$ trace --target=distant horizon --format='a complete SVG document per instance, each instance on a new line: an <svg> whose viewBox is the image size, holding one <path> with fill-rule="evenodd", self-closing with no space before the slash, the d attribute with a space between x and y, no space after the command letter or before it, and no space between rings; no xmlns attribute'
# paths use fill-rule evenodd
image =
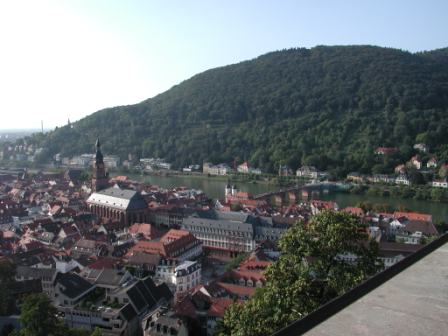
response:
<svg viewBox="0 0 448 336"><path fill-rule="evenodd" d="M135 104L154 97L195 75L211 69L250 60L266 53L295 48L309 48L320 46L370 45L401 50L413 53L448 48L448 20L444 17L448 9L448 2L437 0L423 2L415 0L399 0L392 2L384 0L359 2L354 0L340 1L319 0L311 3L304 1L282 0L274 3L262 0L250 0L243 2L231 0L225 2L207 1L161 3L150 1L131 0L124 3L115 3L99 0L42 0L38 2L30 0L19 0L12 2L0 2L0 34L5 52L0 55L0 92L0 106L9 118L1 125L5 129L39 129L41 119L51 129L65 125L68 119L75 122L104 108Z"/></svg>
<svg viewBox="0 0 448 336"><path fill-rule="evenodd" d="M5 132L29 132L33 131L38 132L42 132L42 129L40 128L2 128L1 130L0 128L0 133ZM54 129L55 127L51 128L44 128L43 131L50 131ZM56 126L59 127L61 126Z"/></svg>

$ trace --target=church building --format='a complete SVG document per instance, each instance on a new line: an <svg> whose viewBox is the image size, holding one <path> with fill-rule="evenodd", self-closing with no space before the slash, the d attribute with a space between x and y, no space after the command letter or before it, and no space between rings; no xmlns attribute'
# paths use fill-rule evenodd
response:
<svg viewBox="0 0 448 336"><path fill-rule="evenodd" d="M101 151L99 139L96 140L96 154L93 168L92 183L92 193L86 202L89 211L96 215L103 220L115 222L119 222L125 225L129 226L135 223L143 223L149 221L148 207L147 203L140 193L134 190L130 190L122 189L117 186L109 187L109 178L108 174L105 170L105 166L103 160L103 155Z"/></svg>

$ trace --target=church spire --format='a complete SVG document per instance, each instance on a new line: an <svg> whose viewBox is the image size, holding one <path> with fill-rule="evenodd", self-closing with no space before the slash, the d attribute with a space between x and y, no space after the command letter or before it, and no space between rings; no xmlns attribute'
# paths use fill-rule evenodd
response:
<svg viewBox="0 0 448 336"><path fill-rule="evenodd" d="M97 165L100 164L104 164L103 159L103 155L101 151L101 146L99 138L98 137L95 144L96 150L96 152L95 161Z"/></svg>
<svg viewBox="0 0 448 336"><path fill-rule="evenodd" d="M92 186L92 191L99 191L108 187L108 174L106 173L105 166L103 159L103 155L101 151L101 145L98 137L95 144L96 150L95 159L93 167Z"/></svg>

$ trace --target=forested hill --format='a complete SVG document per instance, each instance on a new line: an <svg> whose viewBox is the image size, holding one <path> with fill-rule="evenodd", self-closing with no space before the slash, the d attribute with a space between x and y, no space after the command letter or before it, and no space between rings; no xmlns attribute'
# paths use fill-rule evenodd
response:
<svg viewBox="0 0 448 336"><path fill-rule="evenodd" d="M99 111L69 126L59 128L42 138L35 136L34 141L44 142L49 154L61 152L64 156L92 151L96 137L101 137L105 154L118 154L124 158L129 152L141 157L162 157L178 167L207 160L217 163L247 160L254 166L273 172L283 162L294 168L305 163L340 173L351 171L368 171L376 164L376 171L386 170L396 162L376 163L373 152L376 146L397 146L400 150L396 161L407 159L413 152L412 146L417 142L425 142L440 159L448 161L448 49L441 49L430 52L412 53L394 49L369 46L321 46L310 49L291 49L269 53L252 60L210 70L197 75L153 98L134 105L115 107Z"/></svg>

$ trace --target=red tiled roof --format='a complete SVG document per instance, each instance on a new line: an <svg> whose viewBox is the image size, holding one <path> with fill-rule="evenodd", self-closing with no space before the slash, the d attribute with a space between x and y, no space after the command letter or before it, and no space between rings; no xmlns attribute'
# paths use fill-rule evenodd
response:
<svg viewBox="0 0 448 336"><path fill-rule="evenodd" d="M361 208L357 207L347 207L342 210L342 211L346 213L352 214L357 216L360 217L364 216L364 212Z"/></svg>
<svg viewBox="0 0 448 336"><path fill-rule="evenodd" d="M137 242L135 246L131 248L127 255L130 255L134 252L142 252L149 253L158 254L164 257L176 257L180 255L182 250L187 246L196 241L199 242L197 238L189 232L184 230L179 230L171 229L158 241L141 241Z"/></svg>
<svg viewBox="0 0 448 336"><path fill-rule="evenodd" d="M333 209L336 207L336 203L332 201L312 200L311 203L312 205L318 208L329 209Z"/></svg>
<svg viewBox="0 0 448 336"><path fill-rule="evenodd" d="M129 233L134 234L140 233L144 235L146 239L154 239L160 237L161 235L160 231L150 224L146 223L136 223L129 227Z"/></svg>
<svg viewBox="0 0 448 336"><path fill-rule="evenodd" d="M193 303L190 297L187 294L180 302L176 303L174 309L176 313L177 314L181 316L187 316L192 318L196 318L196 308Z"/></svg>
<svg viewBox="0 0 448 336"><path fill-rule="evenodd" d="M408 220L421 221L432 222L432 215L413 212L400 212L396 211L393 216L396 219L404 217L408 219Z"/></svg>
<svg viewBox="0 0 448 336"><path fill-rule="evenodd" d="M249 287L226 283L222 282L218 282L217 284L220 288L225 290L225 291L231 295L235 295L239 297L250 297L254 295L256 288L254 287Z"/></svg>
<svg viewBox="0 0 448 336"><path fill-rule="evenodd" d="M265 281L265 277L264 275L265 271L263 270L253 271L255 270L233 270L229 272L229 276L235 279L239 279L243 278L247 280L251 279L253 282L260 280L263 282Z"/></svg>
<svg viewBox="0 0 448 336"><path fill-rule="evenodd" d="M241 198L246 198L246 199L250 198L251 194L247 192L244 192L240 191L236 193L236 197Z"/></svg>
<svg viewBox="0 0 448 336"><path fill-rule="evenodd" d="M243 261L240 265L240 268L244 270L262 269L266 269L268 266L272 264L272 262L270 261L265 261L249 260L245 260L247 261Z"/></svg>
<svg viewBox="0 0 448 336"><path fill-rule="evenodd" d="M116 176L114 177L110 180L115 181L124 182L128 180L128 177L126 176Z"/></svg>
<svg viewBox="0 0 448 336"><path fill-rule="evenodd" d="M207 315L217 317L223 317L226 309L232 304L235 302L233 299L225 298L212 298L211 301L212 305L211 306L207 312ZM240 304L243 301L239 301Z"/></svg>

